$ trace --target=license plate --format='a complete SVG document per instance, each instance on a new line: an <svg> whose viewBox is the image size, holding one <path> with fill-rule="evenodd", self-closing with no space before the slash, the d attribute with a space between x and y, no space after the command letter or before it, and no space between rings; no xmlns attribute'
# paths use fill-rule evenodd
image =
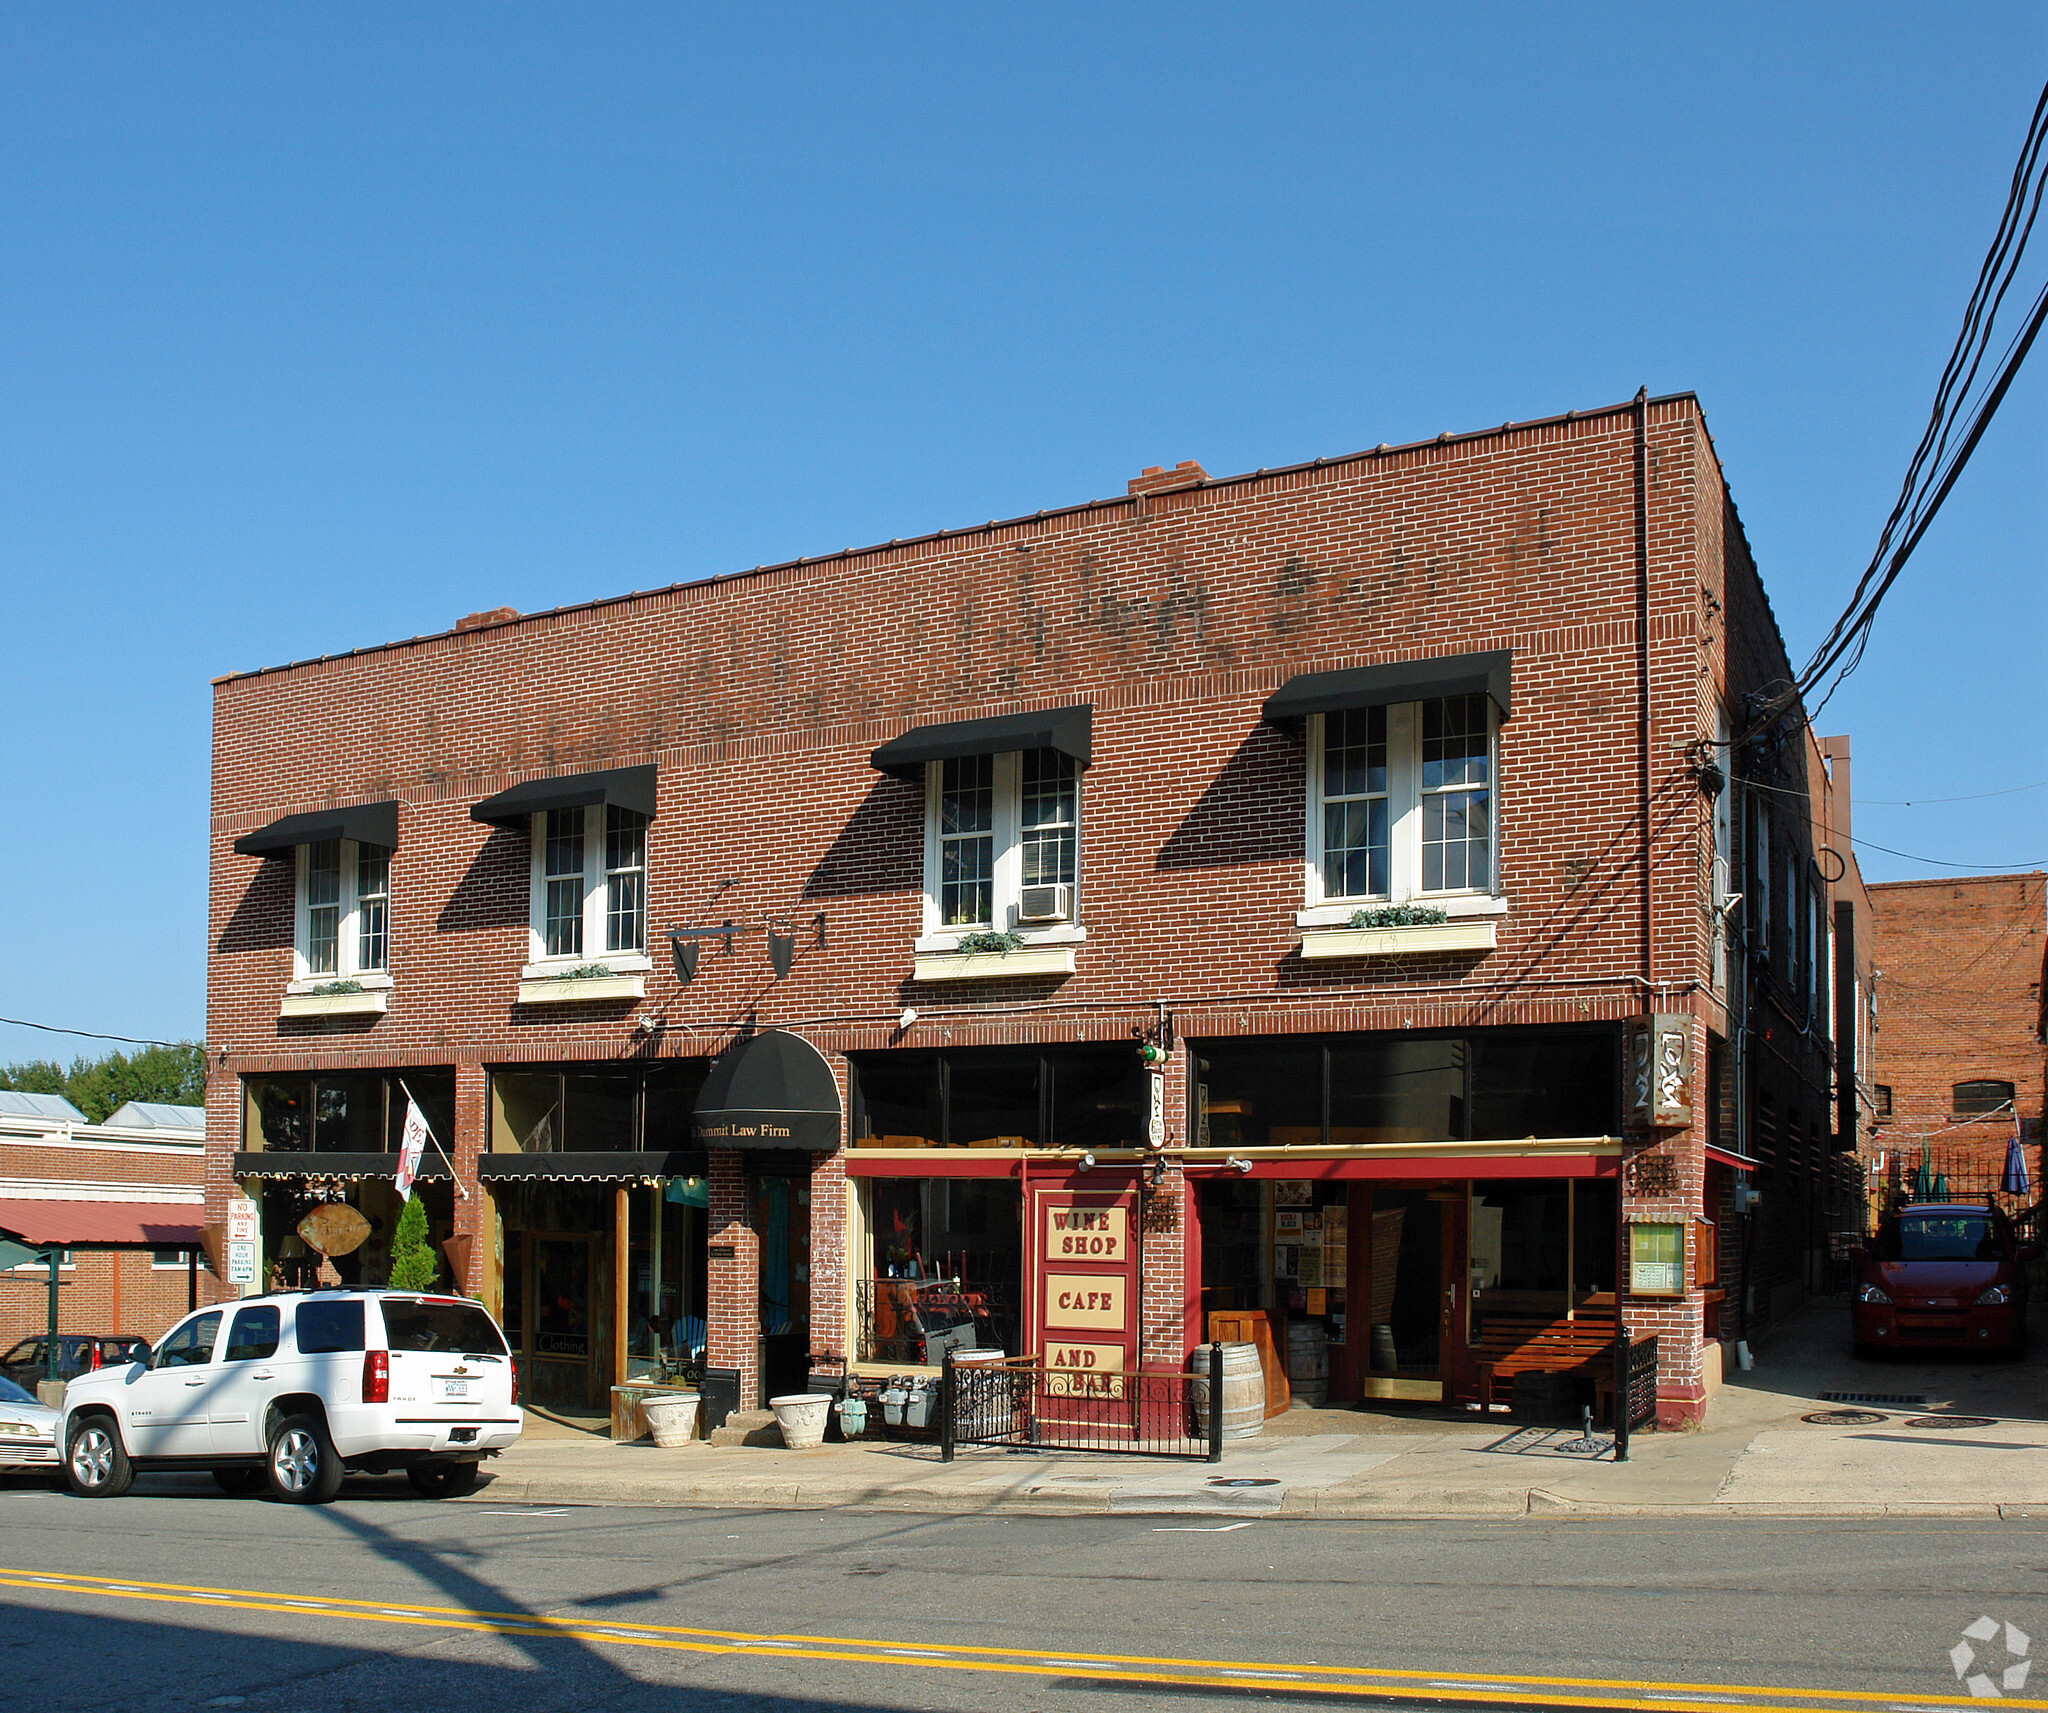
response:
<svg viewBox="0 0 2048 1713"><path fill-rule="evenodd" d="M443 1398L464 1397L468 1395L469 1382L465 1379L445 1379L442 1383L442 1394Z"/></svg>

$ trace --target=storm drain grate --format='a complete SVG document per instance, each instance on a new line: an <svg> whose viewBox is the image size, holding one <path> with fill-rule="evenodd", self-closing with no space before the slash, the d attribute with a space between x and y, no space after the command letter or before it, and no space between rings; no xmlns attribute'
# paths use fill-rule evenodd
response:
<svg viewBox="0 0 2048 1713"><path fill-rule="evenodd" d="M1926 1409L1929 1404L1928 1395L1880 1394L1834 1391L1824 1391L1818 1394L1819 1401L1828 1403L1869 1405Z"/></svg>

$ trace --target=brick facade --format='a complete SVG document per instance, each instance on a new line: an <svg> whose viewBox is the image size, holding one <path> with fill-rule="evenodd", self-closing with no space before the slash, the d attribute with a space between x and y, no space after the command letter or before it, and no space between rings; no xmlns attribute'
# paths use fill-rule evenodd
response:
<svg viewBox="0 0 2048 1713"><path fill-rule="evenodd" d="M2048 1047L2043 1038L2044 957L2048 957L2048 875L2033 873L1878 884L1868 888L1877 920L1878 1032L1874 1081L1889 1091L1890 1111L1866 1152L1884 1151L1881 1186L1890 1187L1894 1160L1909 1187L1923 1151L1956 1190L1996 1187L2018 1119L2035 1202L2041 1195L2044 1102L2048 1102ZM1980 1115L1958 1113L1955 1085L1979 1080L2012 1084L2016 1109Z"/></svg>
<svg viewBox="0 0 2048 1713"><path fill-rule="evenodd" d="M1695 399L1680 396L1213 481L1193 465L1147 473L1119 498L459 630L216 681L213 755L207 1199L219 1220L241 1141L240 1077L291 1070L456 1066L458 1162L470 1174L486 1125L490 1066L707 1057L756 1028L796 1029L833 1056L884 1048L1132 1040L1170 1013L1181 1040L1615 1022L1655 1009L1693 1018L1695 1124L1627 1142L1673 1162L1655 1195L1624 1191L1624 1218L1681 1219L1707 1206L1707 1113L1777 1100L1765 1151L1788 1193L1819 1206L1828 1157L1827 1040L1758 1032L1771 1068L1742 1089L1706 1089L1711 1046L1739 1026L1711 972L1714 795L1701 784L1722 708L1737 727L1789 668ZM1308 961L1301 956L1304 761L1300 734L1261 723L1260 703L1295 672L1510 649L1514 711L1498 733L1498 942L1490 953ZM923 790L868 766L869 750L918 724L1077 703L1093 706L1093 756L1082 783L1081 912L1086 931L1072 976L922 984L911 973L923 906ZM660 770L647 876L657 948L644 1002L523 1007L515 992L528 944L528 839L469 819L470 804L530 776L648 764ZM281 1020L294 936L291 864L234 855L233 839L286 814L394 798L402 805L392 881L389 1012L362 1019ZM1175 1364L1199 1330L1189 1267L1197 1164L1173 1158L1146 1208L1143 1357ZM711 1361L753 1374L755 1260L739 1162L711 1154ZM1798 801L1778 826L1788 862L1813 869L1830 783L1795 708L1721 766ZM813 1360L846 1358L845 1158L830 1155L812 1176ZM1630 1309L1658 1331L1667 1414L1697 1413L1704 1390L1705 1297ZM694 981L677 984L658 931L730 918L741 930L732 956L709 943ZM487 1291L493 1213L481 1194L457 1207L473 1242L466 1286ZM789 979L768 971L762 925L773 916L806 925ZM1171 1144L1184 1141L1184 1055L1169 1063Z"/></svg>

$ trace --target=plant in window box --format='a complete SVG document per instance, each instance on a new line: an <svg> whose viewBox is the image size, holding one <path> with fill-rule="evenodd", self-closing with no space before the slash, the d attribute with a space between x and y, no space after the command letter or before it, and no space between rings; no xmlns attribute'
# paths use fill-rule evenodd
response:
<svg viewBox="0 0 2048 1713"><path fill-rule="evenodd" d="M581 965L566 971L561 979L570 980L593 980L609 978L613 973L606 963L598 962Z"/></svg>
<svg viewBox="0 0 2048 1713"><path fill-rule="evenodd" d="M1449 920L1448 912L1440 908L1422 906L1396 905L1354 910L1347 925L1352 929L1366 929L1445 925Z"/></svg>
<svg viewBox="0 0 2048 1713"><path fill-rule="evenodd" d="M309 990L313 995L322 996L357 994L366 991L361 982L353 979L344 979L316 984Z"/></svg>
<svg viewBox="0 0 2048 1713"><path fill-rule="evenodd" d="M977 931L962 935L957 944L957 951L963 954L1004 954L1021 949L1024 943L1020 934L1007 931Z"/></svg>

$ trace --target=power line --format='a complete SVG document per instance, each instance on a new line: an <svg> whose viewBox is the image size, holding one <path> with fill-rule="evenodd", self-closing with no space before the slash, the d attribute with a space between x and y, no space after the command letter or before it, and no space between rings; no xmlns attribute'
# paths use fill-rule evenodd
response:
<svg viewBox="0 0 2048 1713"><path fill-rule="evenodd" d="M179 1048L199 1045L191 1041L167 1041L61 1027L32 1021L0 1017L0 1024L22 1027L59 1034L145 1046Z"/></svg>
<svg viewBox="0 0 2048 1713"><path fill-rule="evenodd" d="M2017 277L2048 181L2037 174L2048 135L2048 85L2044 85L2027 129L2000 219L1965 310L1962 327L1939 379L1928 422L1870 560L1846 606L1793 684L1758 708L1744 737L1753 737L1786 710L1804 701L1811 720L1861 662L1881 603L1933 521L1990 424L2048 315L2048 285L2038 293L2021 330L2006 346L1993 381L1972 406L1971 395L1991 346L2000 308ZM1812 697L1825 680L1828 686L1816 702Z"/></svg>
<svg viewBox="0 0 2048 1713"><path fill-rule="evenodd" d="M1995 791L1932 799L1895 800L1853 799L1853 803L1860 806L1925 806L1982 800L2020 793L2048 786L2048 780Z"/></svg>
<svg viewBox="0 0 2048 1713"><path fill-rule="evenodd" d="M1988 865L1961 863L1902 852L1852 835L1849 842L1860 847L1877 850L1913 861L1945 867L1989 873L2005 873L2039 869L2044 865L2038 861L2016 864Z"/></svg>

